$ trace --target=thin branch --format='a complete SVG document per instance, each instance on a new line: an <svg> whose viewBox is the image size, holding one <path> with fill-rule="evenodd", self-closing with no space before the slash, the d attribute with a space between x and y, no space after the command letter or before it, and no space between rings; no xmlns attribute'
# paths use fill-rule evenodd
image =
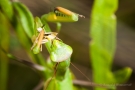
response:
<svg viewBox="0 0 135 90"><path fill-rule="evenodd" d="M89 86L96 87L100 87L105 88L112 89L110 88L106 85L102 84L97 84L92 82L80 80L73 80L73 84L83 86L87 86L91 87Z"/></svg>
<svg viewBox="0 0 135 90"><path fill-rule="evenodd" d="M35 69L40 71L44 71L46 69L42 66L37 64L35 64L31 62L17 57L7 52L2 48L0 49L6 54L8 58L15 60L18 62L19 62L28 66Z"/></svg>

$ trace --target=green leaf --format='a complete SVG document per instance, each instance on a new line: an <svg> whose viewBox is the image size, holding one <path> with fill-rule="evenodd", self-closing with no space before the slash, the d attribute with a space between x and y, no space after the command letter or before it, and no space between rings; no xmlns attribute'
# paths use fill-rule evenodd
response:
<svg viewBox="0 0 135 90"><path fill-rule="evenodd" d="M21 23L27 35L31 38L34 33L34 21L33 16L26 6L21 3L17 2L13 2L13 6L15 10L15 11L17 14L17 18L21 19L20 20L20 24Z"/></svg>
<svg viewBox="0 0 135 90"><path fill-rule="evenodd" d="M91 19L91 27L90 36L92 40L90 43L90 55L92 60L93 76L94 82L98 84L103 83L107 84L118 83L122 83L126 81L130 76L132 72L131 68L125 68L121 70L117 71L114 74L111 70L112 66L112 63L116 47L116 18L114 14L117 9L118 5L118 0L95 0L92 12ZM95 90L108 90L105 88L95 88ZM108 87L116 89L116 86L114 85L110 86Z"/></svg>
<svg viewBox="0 0 135 90"><path fill-rule="evenodd" d="M10 1L11 0L1 0L0 3L1 8L2 12L6 15L4 16L7 16L10 21L13 22L13 13L14 15L12 4Z"/></svg>
<svg viewBox="0 0 135 90"><path fill-rule="evenodd" d="M107 84L112 83L114 83L115 79L113 76L112 71L111 73L112 63L113 59L116 48L116 18L114 14L117 9L118 4L118 0L95 0L94 3L93 9L92 10L91 19L90 36L92 40L91 39L90 46L90 55L92 60L93 76L94 82L98 84L103 83ZM106 90L106 88L95 88L95 90ZM115 88L114 86L113 88Z"/></svg>
<svg viewBox="0 0 135 90"><path fill-rule="evenodd" d="M126 67L122 69L115 72L114 71L114 75L116 82L117 84L117 82L122 83L126 82L130 77L132 73L132 69L130 67Z"/></svg>

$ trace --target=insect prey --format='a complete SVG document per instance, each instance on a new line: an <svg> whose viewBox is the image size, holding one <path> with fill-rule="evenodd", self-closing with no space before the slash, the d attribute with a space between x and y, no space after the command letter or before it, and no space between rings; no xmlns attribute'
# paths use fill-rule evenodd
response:
<svg viewBox="0 0 135 90"><path fill-rule="evenodd" d="M39 50L42 51L42 44L44 44L48 42L48 41L52 41L53 39L57 38L57 34L59 33L53 32L45 32L43 28L39 27L41 28L37 28L38 33L39 33L35 40L34 41L33 46L32 44L31 50L36 46L41 49Z"/></svg>

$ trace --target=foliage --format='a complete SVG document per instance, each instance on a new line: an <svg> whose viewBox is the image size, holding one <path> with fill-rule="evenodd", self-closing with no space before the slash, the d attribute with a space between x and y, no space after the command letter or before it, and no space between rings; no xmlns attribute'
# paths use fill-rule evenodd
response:
<svg viewBox="0 0 135 90"><path fill-rule="evenodd" d="M84 16L66 10L66 13L63 8L59 7L59 11L55 12L50 12L47 14L42 15L41 18L37 17L33 18L33 16L26 6L19 2L12 2L8 0L1 0L0 7L0 15L1 19L0 26L0 56L1 54L0 67L0 90L6 90L7 79L8 71L8 58L11 58L16 60L37 70L44 82L44 90L76 90L78 89L73 86L72 79L72 73L71 73L69 68L70 62L70 58L73 51L71 47L58 38L57 37L54 33L52 33L50 28L47 22L51 22L56 23L57 27L57 32L59 32L61 28L61 23L59 22L74 22L78 21L79 16L84 18ZM92 16L90 36L93 39L90 43L90 55L92 59L93 75L94 82L98 84L107 84L122 83L126 81L129 77L131 74L132 70L128 67L113 73L111 70L112 65L112 61L114 56L116 45L116 18L114 14L117 8L117 0L95 0L94 5L92 12ZM9 29L13 28L20 42L24 49L27 53L31 60L32 61L26 61L18 58L9 53L8 52L10 36ZM45 59L40 52L41 52L42 48L42 43L44 44L48 51L50 55L50 59L52 59L48 61L46 60ZM108 88L117 88L114 86L107 86L107 88L94 88L97 90L105 90ZM59 17L55 16L56 13L63 16L65 17ZM48 36L50 35L54 35L53 39ZM37 30L41 28L43 33ZM67 16L67 12L72 15ZM36 44L31 48L33 43ZM56 73L57 70L57 75Z"/></svg>
<svg viewBox="0 0 135 90"><path fill-rule="evenodd" d="M103 84L108 85L108 88L112 88L113 89L117 87L113 84L116 84L124 82L130 77L132 70L131 68L127 67L124 68L124 69L114 72L114 73L111 71L112 67L112 63L116 47L116 17L114 14L117 9L118 5L118 0L95 0L94 3L94 5L92 11L91 19L90 36L92 39L92 41L90 43L90 55L92 60L93 76L94 82L98 84ZM95 90L106 90L106 88L95 88Z"/></svg>

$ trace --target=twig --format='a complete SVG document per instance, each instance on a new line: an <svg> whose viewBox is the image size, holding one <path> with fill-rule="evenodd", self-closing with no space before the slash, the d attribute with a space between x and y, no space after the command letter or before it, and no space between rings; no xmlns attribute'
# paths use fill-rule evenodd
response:
<svg viewBox="0 0 135 90"><path fill-rule="evenodd" d="M37 64L35 64L31 62L17 57L7 52L2 48L0 47L2 51L6 54L8 58L13 59L17 61L30 67L40 71L44 71L46 69L42 66Z"/></svg>
<svg viewBox="0 0 135 90"><path fill-rule="evenodd" d="M80 80L73 80L73 84L82 86L86 86L99 87L111 89L111 88L106 85L102 84L97 84L93 82L86 81Z"/></svg>

